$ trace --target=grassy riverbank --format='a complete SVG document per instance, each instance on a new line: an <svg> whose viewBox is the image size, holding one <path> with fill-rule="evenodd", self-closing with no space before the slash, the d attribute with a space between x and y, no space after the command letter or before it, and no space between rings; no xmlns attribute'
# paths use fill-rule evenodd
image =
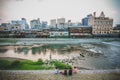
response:
<svg viewBox="0 0 120 80"><path fill-rule="evenodd" d="M54 69L52 68L58 67L60 69L64 69L66 66L68 68L72 66L65 64L58 61L53 61L43 62L43 60L41 59L37 60L39 61L34 62L30 60L8 60L0 59L0 70L45 70Z"/></svg>

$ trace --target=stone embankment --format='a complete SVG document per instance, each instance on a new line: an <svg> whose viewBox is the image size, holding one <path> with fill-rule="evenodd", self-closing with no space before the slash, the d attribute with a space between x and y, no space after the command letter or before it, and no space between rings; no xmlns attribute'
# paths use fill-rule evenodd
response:
<svg viewBox="0 0 120 80"><path fill-rule="evenodd" d="M118 69L114 70L78 70L80 71L76 74L71 75L73 76L65 76L61 74L55 75L53 72L53 70L28 70L30 71L24 70L0 70L0 80L120 80L120 70Z"/></svg>

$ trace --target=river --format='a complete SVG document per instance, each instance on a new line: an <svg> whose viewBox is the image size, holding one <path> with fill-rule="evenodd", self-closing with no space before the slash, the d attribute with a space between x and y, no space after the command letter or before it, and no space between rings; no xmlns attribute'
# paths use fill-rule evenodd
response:
<svg viewBox="0 0 120 80"><path fill-rule="evenodd" d="M42 44L26 45L11 45L7 46L3 45L0 46L0 57L5 57L16 58L27 59L31 60L36 61L40 58L44 60L59 60L65 63L68 63L74 66L74 65L80 68L95 69L116 69L120 68L120 43L116 41L116 42L95 42L72 44Z"/></svg>

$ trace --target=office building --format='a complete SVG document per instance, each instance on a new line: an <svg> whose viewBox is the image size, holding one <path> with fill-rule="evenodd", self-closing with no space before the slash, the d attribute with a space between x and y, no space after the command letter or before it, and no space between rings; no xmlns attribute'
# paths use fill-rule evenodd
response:
<svg viewBox="0 0 120 80"><path fill-rule="evenodd" d="M42 29L42 26L40 22L40 21L39 17L38 19L31 20L30 23L31 29Z"/></svg>
<svg viewBox="0 0 120 80"><path fill-rule="evenodd" d="M50 22L50 26L52 27L56 27L57 25L56 19L52 19Z"/></svg>
<svg viewBox="0 0 120 80"><path fill-rule="evenodd" d="M57 21L57 26L60 27L64 27L65 25L65 18L58 18Z"/></svg>
<svg viewBox="0 0 120 80"><path fill-rule="evenodd" d="M88 16L82 19L82 25L84 26L88 26L88 23L89 19L92 15L93 14L88 14L90 15L86 15Z"/></svg>
<svg viewBox="0 0 120 80"><path fill-rule="evenodd" d="M18 26L19 24L19 29L23 30L28 29L29 29L29 27L27 23L25 18L20 19L22 20L12 20L11 22L15 30L15 26ZM13 28L12 27L12 29L13 29Z"/></svg>

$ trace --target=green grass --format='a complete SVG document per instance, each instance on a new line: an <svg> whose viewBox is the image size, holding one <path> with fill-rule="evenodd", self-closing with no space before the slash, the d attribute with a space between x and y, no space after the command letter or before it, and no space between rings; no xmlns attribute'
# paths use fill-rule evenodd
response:
<svg viewBox="0 0 120 80"><path fill-rule="evenodd" d="M0 41L0 43L15 43L19 40L17 39L11 38L13 39L9 38L11 39L5 38L1 38Z"/></svg>
<svg viewBox="0 0 120 80"><path fill-rule="evenodd" d="M51 64L45 64L42 60L42 59L37 60L39 61L34 62L30 60L20 60L22 61L18 60L11 61L5 60L0 60L0 70L49 70L55 68L53 67L58 67L59 69L63 69L67 67L71 67L72 66L68 65L62 63L58 61L54 61L51 63L52 62L48 62ZM55 66L52 66L53 65Z"/></svg>
<svg viewBox="0 0 120 80"><path fill-rule="evenodd" d="M56 61L54 62L53 62L55 66L59 68L60 69L71 68L71 66L67 64L61 63L63 62Z"/></svg>

